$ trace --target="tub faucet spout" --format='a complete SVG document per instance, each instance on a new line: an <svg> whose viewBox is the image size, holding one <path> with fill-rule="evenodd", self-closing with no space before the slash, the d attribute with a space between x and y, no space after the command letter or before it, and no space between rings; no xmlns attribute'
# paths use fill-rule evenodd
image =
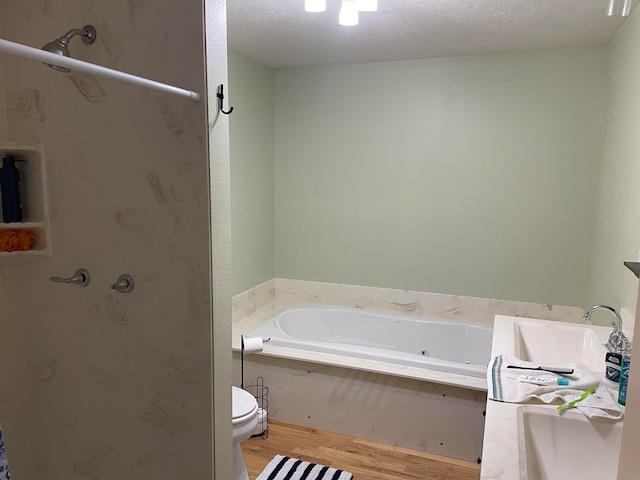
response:
<svg viewBox="0 0 640 480"><path fill-rule="evenodd" d="M622 329L622 319L619 313L612 307L605 305L594 305L585 312L583 319L586 322L590 322L591 315L597 310L605 310L615 316L615 322L612 322L613 330L606 345L609 351L613 352L616 351L622 353L629 349L630 344Z"/></svg>

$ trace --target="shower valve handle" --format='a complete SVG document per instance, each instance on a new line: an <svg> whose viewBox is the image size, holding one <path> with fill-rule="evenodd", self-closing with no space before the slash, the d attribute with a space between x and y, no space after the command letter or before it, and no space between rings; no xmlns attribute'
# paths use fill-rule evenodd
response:
<svg viewBox="0 0 640 480"><path fill-rule="evenodd" d="M109 287L117 292L124 293L128 293L132 291L134 287L134 282L131 276L127 274L123 274L118 277L116 282Z"/></svg>
<svg viewBox="0 0 640 480"><path fill-rule="evenodd" d="M90 282L90 275L88 271L84 269L77 269L73 276L67 278L65 277L51 276L49 281L56 283L74 284L79 286L86 287Z"/></svg>

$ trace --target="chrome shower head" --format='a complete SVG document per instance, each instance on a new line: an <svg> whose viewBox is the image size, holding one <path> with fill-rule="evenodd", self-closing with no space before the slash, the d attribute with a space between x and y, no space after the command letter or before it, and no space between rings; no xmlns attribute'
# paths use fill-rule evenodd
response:
<svg viewBox="0 0 640 480"><path fill-rule="evenodd" d="M68 47L69 40L77 35L81 36L84 43L91 44L95 41L97 33L95 28L91 25L86 25L81 29L74 29L70 30L64 35L44 45L42 49L49 52L57 54L61 56L71 57ZM52 64L44 63L53 69L61 72L68 73L72 70Z"/></svg>

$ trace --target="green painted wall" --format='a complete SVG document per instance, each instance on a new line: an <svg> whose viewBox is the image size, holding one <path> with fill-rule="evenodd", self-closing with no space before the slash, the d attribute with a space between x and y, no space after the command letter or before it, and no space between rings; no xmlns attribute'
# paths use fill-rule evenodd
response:
<svg viewBox="0 0 640 480"><path fill-rule="evenodd" d="M640 95L638 91L640 84L640 10L636 9L616 33L609 46L605 102L593 231L592 265L590 277L589 303L606 303L616 308L623 307L635 311L638 284L636 278L623 265L623 261L636 261L640 247L640 190L638 183L640 176Z"/></svg>
<svg viewBox="0 0 640 480"><path fill-rule="evenodd" d="M229 118L230 132L231 189L232 244L232 294L236 294L259 284L274 277L274 70L236 53L229 51L229 87L225 94L225 108L231 105L235 108Z"/></svg>
<svg viewBox="0 0 640 480"><path fill-rule="evenodd" d="M280 277L387 287L494 298L581 306L586 300L593 202L606 58L605 48L583 48L368 64L287 69L275 71L275 275Z"/></svg>

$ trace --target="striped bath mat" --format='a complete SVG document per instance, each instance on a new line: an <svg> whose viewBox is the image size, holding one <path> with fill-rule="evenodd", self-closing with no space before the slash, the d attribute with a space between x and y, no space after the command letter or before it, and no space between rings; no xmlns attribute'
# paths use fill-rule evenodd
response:
<svg viewBox="0 0 640 480"><path fill-rule="evenodd" d="M301 460L280 455L276 455L270 462L256 480L352 480L353 476L351 473L333 468L307 462Z"/></svg>

